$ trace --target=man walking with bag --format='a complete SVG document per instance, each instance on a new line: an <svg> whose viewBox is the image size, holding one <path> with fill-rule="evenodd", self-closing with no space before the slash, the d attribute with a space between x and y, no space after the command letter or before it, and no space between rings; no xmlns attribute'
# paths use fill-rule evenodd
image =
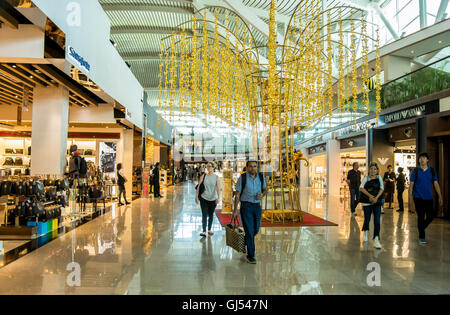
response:
<svg viewBox="0 0 450 315"><path fill-rule="evenodd" d="M419 242L422 244L426 244L425 234L425 230L435 217L433 194L432 187L434 186L439 199L439 206L443 207L443 200L438 182L438 178L435 170L428 165L429 161L429 156L426 152L419 154L419 166L414 169L411 173L410 181L411 183L409 189L410 200L414 198L414 203L418 218Z"/></svg>
<svg viewBox="0 0 450 315"><path fill-rule="evenodd" d="M242 174L238 180L236 186L236 190L233 213L233 218L238 217L240 212L241 220L245 233L245 243L247 247L247 263L256 264L255 253L255 237L258 233L260 228L262 215L261 201L267 192L266 185L266 181L263 175L257 172L257 161L248 161L246 164L246 173ZM238 205L240 201L240 210L238 210Z"/></svg>

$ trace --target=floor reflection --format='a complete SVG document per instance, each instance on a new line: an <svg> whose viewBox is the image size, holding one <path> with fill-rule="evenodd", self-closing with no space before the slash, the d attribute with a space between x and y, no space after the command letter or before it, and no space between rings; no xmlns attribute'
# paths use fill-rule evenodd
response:
<svg viewBox="0 0 450 315"><path fill-rule="evenodd" d="M421 247L417 241L417 223L415 214L388 211L382 216L381 231L382 250L373 249L371 240L363 244L361 230L363 219L362 209L358 206L356 218L350 215L348 199L327 196L321 191L301 190L301 199L303 210L338 223L338 227L263 228L257 238L257 265L250 265L245 262L242 255L235 252L225 245L225 234L216 218L213 226L214 236L201 239L199 235L201 231L201 212L194 200L194 184L188 184L163 190L164 198L156 199L152 198L135 200L130 207L115 207L108 213L74 230L0 269L0 294L43 294L291 294L433 294L450 293L450 263L448 257L450 250L450 222L437 220L427 230L429 245ZM368 263L378 263L381 269L381 287L370 287L367 283ZM76 277L76 266L78 264L80 285L74 285Z"/></svg>

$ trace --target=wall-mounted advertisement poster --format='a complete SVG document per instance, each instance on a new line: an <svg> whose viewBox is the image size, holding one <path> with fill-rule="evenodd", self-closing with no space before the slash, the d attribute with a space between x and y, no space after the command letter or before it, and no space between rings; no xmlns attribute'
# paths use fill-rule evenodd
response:
<svg viewBox="0 0 450 315"><path fill-rule="evenodd" d="M116 152L117 144L114 142L100 142L99 144L100 156L100 167L103 168L105 173L111 173L115 171L116 157Z"/></svg>

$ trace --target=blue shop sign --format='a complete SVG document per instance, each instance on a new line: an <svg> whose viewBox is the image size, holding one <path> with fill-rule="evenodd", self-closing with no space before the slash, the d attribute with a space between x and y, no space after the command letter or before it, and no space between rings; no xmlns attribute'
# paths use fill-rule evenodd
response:
<svg viewBox="0 0 450 315"><path fill-rule="evenodd" d="M90 72L90 68L91 68L90 64L81 56L75 51L73 47L69 46L68 45L69 55L73 60L74 60L83 68L88 72Z"/></svg>

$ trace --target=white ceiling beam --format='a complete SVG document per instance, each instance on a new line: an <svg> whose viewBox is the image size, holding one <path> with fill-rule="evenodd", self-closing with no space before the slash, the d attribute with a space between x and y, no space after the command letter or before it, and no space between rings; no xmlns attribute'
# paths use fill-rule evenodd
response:
<svg viewBox="0 0 450 315"><path fill-rule="evenodd" d="M128 26L124 27L120 26L116 26L111 28L111 33L112 35L123 34L162 34L160 35L171 34L177 32L181 32L182 30L178 28L164 27L160 27L154 28L156 27L141 26L135 27L137 26ZM189 35L193 32L190 30L185 30Z"/></svg>
<svg viewBox="0 0 450 315"><path fill-rule="evenodd" d="M445 14L448 4L449 0L441 0L440 7L439 5L438 14L437 12L435 23L437 23L441 21L445 18Z"/></svg>
<svg viewBox="0 0 450 315"><path fill-rule="evenodd" d="M170 6L159 6L147 4L139 4L135 5L127 4L102 4L102 7L106 12L111 11L134 11L157 12L163 12L183 14L193 14L193 10L191 9L182 8Z"/></svg>
<svg viewBox="0 0 450 315"><path fill-rule="evenodd" d="M240 0L222 0L226 5L237 13L244 21L256 29L266 37L269 38L269 25L264 21L254 12L253 8L248 7L243 4ZM277 33L277 39L278 43L284 43L284 34ZM269 15L269 10L267 10L267 15Z"/></svg>
<svg viewBox="0 0 450 315"><path fill-rule="evenodd" d="M195 9L197 10L201 10L206 8L211 5L210 1L208 0L207 4L201 0L193 0L193 4ZM201 11L206 12L206 16L207 20L211 21L215 21L215 17L210 11L206 10ZM237 47L238 45L238 40L233 36L231 36L230 41L233 46ZM226 37L226 31L221 26L219 29L219 34L224 37ZM259 55L260 63L267 64L268 64L268 60L264 57Z"/></svg>

